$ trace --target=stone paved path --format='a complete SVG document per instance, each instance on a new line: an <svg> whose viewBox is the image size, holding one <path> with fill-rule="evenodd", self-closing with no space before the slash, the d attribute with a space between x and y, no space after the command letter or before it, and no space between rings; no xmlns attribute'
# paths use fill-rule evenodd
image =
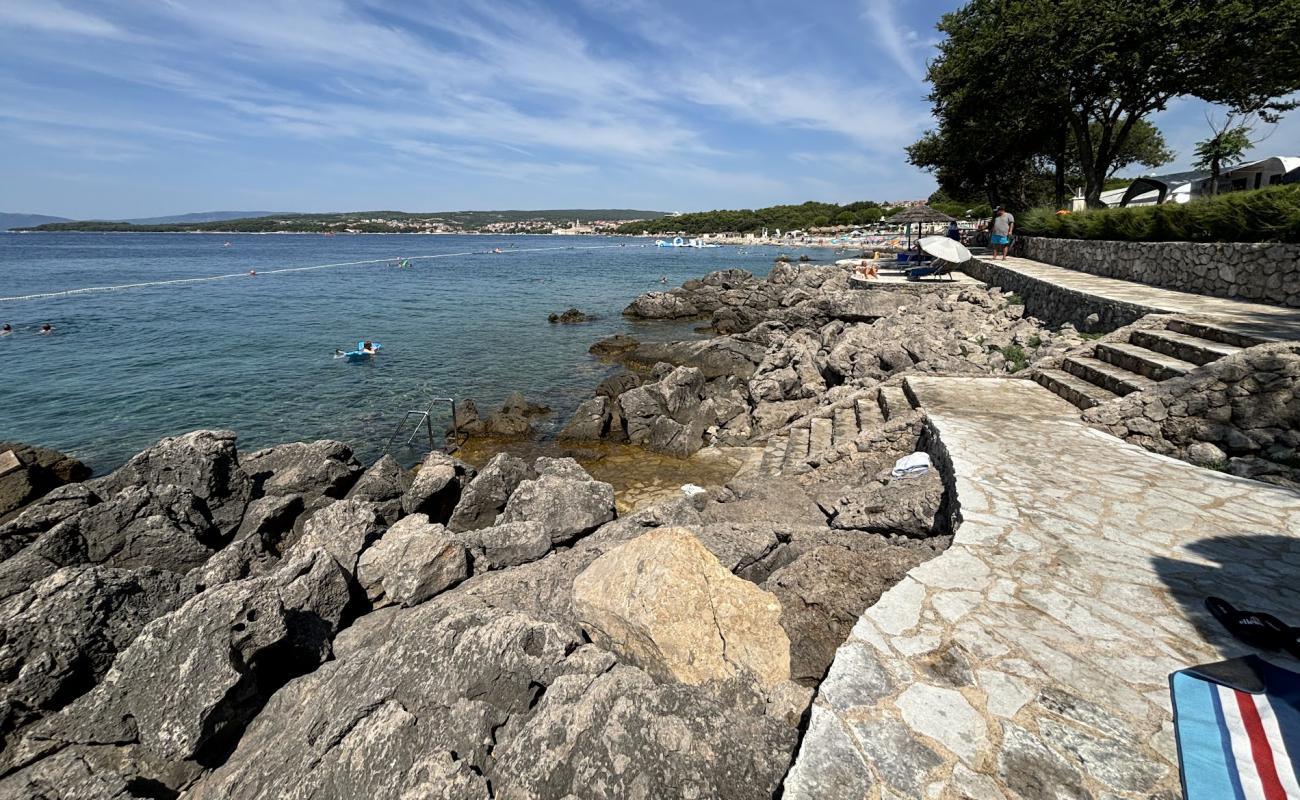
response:
<svg viewBox="0 0 1300 800"><path fill-rule="evenodd" d="M1075 408L1034 383L1018 379L912 378L907 381L950 459L962 521L949 551L910 572L858 621L818 693L805 741L785 785L785 798L1110 798L1180 798L1167 678L1177 668L1247 653L1202 610L1203 597L1211 594L1300 623L1300 495L1152 454L1081 424Z"/></svg>
<svg viewBox="0 0 1300 800"><path fill-rule="evenodd" d="M1267 305L1181 292L1113 278L1104 277L1023 258L1011 257L1004 261L981 257L982 262L1083 294L1110 301L1149 309L1153 312L1195 315L1249 335L1271 340L1300 340L1300 309Z"/></svg>

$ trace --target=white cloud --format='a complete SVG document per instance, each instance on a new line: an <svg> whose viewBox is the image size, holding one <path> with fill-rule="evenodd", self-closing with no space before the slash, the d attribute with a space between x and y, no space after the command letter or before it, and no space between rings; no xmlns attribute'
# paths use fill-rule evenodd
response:
<svg viewBox="0 0 1300 800"><path fill-rule="evenodd" d="M917 32L899 24L894 17L893 0L864 0L864 17L870 26L872 35L902 73L914 83L921 84L925 79L924 58L919 56L919 52L925 45Z"/></svg>
<svg viewBox="0 0 1300 800"><path fill-rule="evenodd" d="M68 8L52 0L6 0L0 7L0 27L24 28L51 33L98 37L125 38L127 33L117 26L100 17Z"/></svg>

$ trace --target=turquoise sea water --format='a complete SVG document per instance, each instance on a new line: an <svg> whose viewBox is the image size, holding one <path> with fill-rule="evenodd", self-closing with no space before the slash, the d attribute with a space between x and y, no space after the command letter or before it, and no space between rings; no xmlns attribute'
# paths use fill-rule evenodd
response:
<svg viewBox="0 0 1300 800"><path fill-rule="evenodd" d="M431 395L473 397L487 410L515 389L554 408L550 424L560 425L610 369L586 354L592 341L618 331L649 339L688 338L695 323L634 323L619 314L636 294L657 288L662 275L672 286L715 269L738 266L765 275L777 251L769 249L666 250L625 238L529 236L295 235L138 234L0 234L0 297L257 270L257 276L0 303L0 321L12 324L17 332L0 340L0 439L50 446L78 456L102 473L161 437L204 427L235 429L244 451L280 442L332 438L350 443L364 459L377 456L402 411L426 406ZM412 269L399 269L391 262L269 275L276 268L469 252L451 257L413 261ZM335 348L352 349L361 338L383 343L381 355L366 364L331 358ZM546 315L574 306L603 319L584 325L550 325ZM56 326L49 337L34 333L44 321Z"/></svg>

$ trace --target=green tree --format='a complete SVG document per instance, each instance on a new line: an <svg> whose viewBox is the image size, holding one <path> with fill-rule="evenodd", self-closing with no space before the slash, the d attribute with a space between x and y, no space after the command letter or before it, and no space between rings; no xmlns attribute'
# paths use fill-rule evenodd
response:
<svg viewBox="0 0 1300 800"><path fill-rule="evenodd" d="M1245 154L1252 146L1253 125L1238 115L1229 113L1221 127L1216 125L1212 120L1208 120L1213 134L1210 138L1197 143L1194 150L1197 160L1193 165L1195 169L1208 169L1210 172L1209 195L1217 195L1219 179L1222 169L1241 162Z"/></svg>
<svg viewBox="0 0 1300 800"><path fill-rule="evenodd" d="M1294 42L1300 38L1300 3L1290 0L1075 0L975 0L943 17L937 28L947 36L928 72L939 129L909 150L909 159L933 169L946 189L959 184L944 175L973 168L974 179L992 193L1022 183L1046 162L1054 168L1057 196L1061 195L1071 147L1089 205L1098 206L1104 183L1132 152L1134 136L1142 137L1141 122L1179 96L1192 96L1274 119L1297 104L1282 99L1300 88L1300 59L1294 58Z"/></svg>

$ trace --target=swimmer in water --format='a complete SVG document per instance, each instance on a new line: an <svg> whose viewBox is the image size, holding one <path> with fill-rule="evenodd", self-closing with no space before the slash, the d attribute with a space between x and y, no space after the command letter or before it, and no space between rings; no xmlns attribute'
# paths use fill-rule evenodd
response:
<svg viewBox="0 0 1300 800"><path fill-rule="evenodd" d="M666 274L665 276L661 276L661 278L659 282L662 284L666 284L668 282L667 279Z"/></svg>
<svg viewBox="0 0 1300 800"><path fill-rule="evenodd" d="M341 349L336 348L334 352L334 358L342 358L347 354Z"/></svg>
<svg viewBox="0 0 1300 800"><path fill-rule="evenodd" d="M12 326L8 323L5 323L0 329L0 336L7 336L12 334L13 332Z"/></svg>
<svg viewBox="0 0 1300 800"><path fill-rule="evenodd" d="M52 333L53 329L52 325L48 323L43 323L38 334L43 335L48 335Z"/></svg>
<svg viewBox="0 0 1300 800"><path fill-rule="evenodd" d="M369 341L365 341L363 344L362 351L363 353L371 355L377 353L377 349L374 347L373 343Z"/></svg>

